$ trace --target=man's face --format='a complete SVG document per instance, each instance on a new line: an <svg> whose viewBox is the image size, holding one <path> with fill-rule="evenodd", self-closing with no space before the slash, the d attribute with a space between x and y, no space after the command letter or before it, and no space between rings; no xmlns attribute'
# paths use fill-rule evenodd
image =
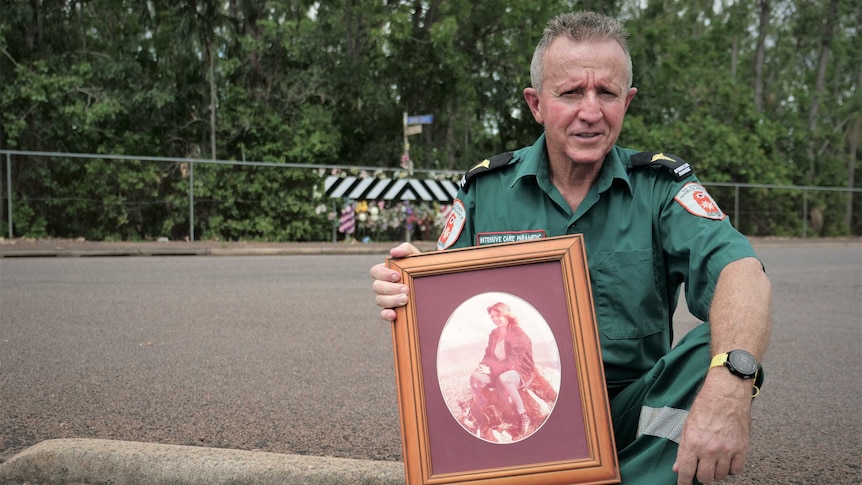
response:
<svg viewBox="0 0 862 485"><path fill-rule="evenodd" d="M626 111L637 90L633 88L626 88L628 75L626 55L621 46L614 40L576 42L565 36L560 36L551 43L543 58L544 74L541 93L529 87L523 93L536 121L544 125L549 156L552 162L601 163L618 138Z"/></svg>

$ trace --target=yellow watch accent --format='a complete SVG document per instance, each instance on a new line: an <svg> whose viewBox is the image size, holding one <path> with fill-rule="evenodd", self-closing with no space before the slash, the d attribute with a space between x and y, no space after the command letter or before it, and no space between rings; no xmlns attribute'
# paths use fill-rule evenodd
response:
<svg viewBox="0 0 862 485"><path fill-rule="evenodd" d="M722 353L714 356L711 361L709 368L719 367L724 366L727 361L728 357L728 353Z"/></svg>

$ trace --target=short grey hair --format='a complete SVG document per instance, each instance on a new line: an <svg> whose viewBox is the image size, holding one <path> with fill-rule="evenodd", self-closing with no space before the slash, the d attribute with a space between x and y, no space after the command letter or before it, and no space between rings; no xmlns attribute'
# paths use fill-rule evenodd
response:
<svg viewBox="0 0 862 485"><path fill-rule="evenodd" d="M537 45L532 58L530 70L531 82L534 89L541 92L543 76L543 57L552 42L560 36L564 35L576 42L612 39L620 45L625 53L627 62L627 89L632 87L633 77L633 70L630 51L628 44L628 32L620 21L598 13L586 11L581 12L561 14L548 22L541 39Z"/></svg>

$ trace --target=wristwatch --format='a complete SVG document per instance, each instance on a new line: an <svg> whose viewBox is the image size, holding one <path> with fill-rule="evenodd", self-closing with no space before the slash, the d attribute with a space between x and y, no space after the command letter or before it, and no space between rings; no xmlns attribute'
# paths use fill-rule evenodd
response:
<svg viewBox="0 0 862 485"><path fill-rule="evenodd" d="M731 373L744 379L754 379L752 395L752 399L758 395L760 391L758 379L758 374L760 367L755 357L747 351L737 349L729 352L719 354L713 357L709 368L724 366L728 368Z"/></svg>
<svg viewBox="0 0 862 485"><path fill-rule="evenodd" d="M752 379L756 377L759 368L759 364L753 355L746 351L738 349L725 353L719 354L712 358L710 369L714 367L724 366L728 368L730 372L744 379Z"/></svg>

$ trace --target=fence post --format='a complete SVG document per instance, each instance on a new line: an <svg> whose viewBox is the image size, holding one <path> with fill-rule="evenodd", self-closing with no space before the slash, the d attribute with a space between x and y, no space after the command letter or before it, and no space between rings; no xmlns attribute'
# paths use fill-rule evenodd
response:
<svg viewBox="0 0 862 485"><path fill-rule="evenodd" d="M194 227L194 192L193 188L194 182L194 161L190 159L189 162L189 192L190 210L189 218L190 216L189 229L189 238L190 242L194 242L195 238Z"/></svg>
<svg viewBox="0 0 862 485"><path fill-rule="evenodd" d="M807 189L803 187L802 189L803 193L803 224L802 237L805 238L807 237L807 228L808 208L808 204Z"/></svg>
<svg viewBox="0 0 862 485"><path fill-rule="evenodd" d="M733 225L737 228L741 228L740 221L741 219L739 213L739 191L740 187L737 183L735 186L734 209L734 220L732 220Z"/></svg>
<svg viewBox="0 0 862 485"><path fill-rule="evenodd" d="M332 200L333 209L333 213L335 218L332 222L332 243L337 243L337 231L339 216L338 217L339 212L336 203L335 199Z"/></svg>
<svg viewBox="0 0 862 485"><path fill-rule="evenodd" d="M13 229L12 192L11 161L11 153L7 153L6 168L7 182L6 187L7 193L8 227L8 231L9 237L11 240L14 236Z"/></svg>

